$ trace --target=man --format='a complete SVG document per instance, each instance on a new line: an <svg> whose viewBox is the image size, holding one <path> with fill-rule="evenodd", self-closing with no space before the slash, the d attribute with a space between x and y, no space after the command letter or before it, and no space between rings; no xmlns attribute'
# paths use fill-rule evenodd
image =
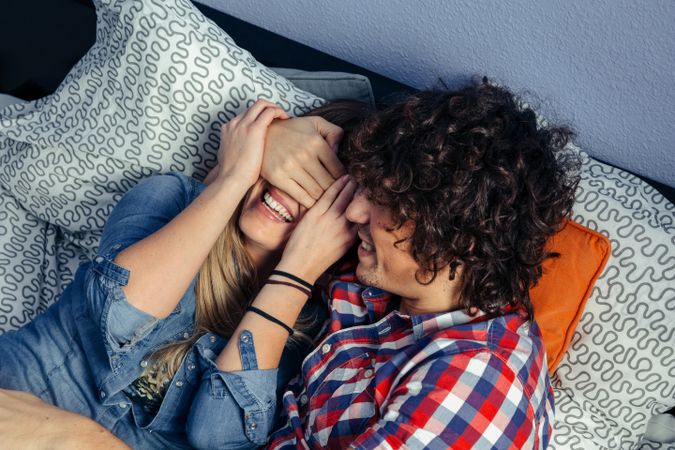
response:
<svg viewBox="0 0 675 450"><path fill-rule="evenodd" d="M329 284L328 299L331 314L329 331L303 363L301 377L295 379L283 396L281 426L268 440L269 448L545 448L550 440L553 400L541 335L534 320L528 290L541 276L541 263L547 255L543 246L570 213L574 199L576 158L563 150L570 133L563 128L538 128L535 113L520 106L508 91L485 83L455 92L419 92L369 116L345 142L349 173L360 187L346 212L347 219L357 224L360 241L356 271L342 275Z"/></svg>

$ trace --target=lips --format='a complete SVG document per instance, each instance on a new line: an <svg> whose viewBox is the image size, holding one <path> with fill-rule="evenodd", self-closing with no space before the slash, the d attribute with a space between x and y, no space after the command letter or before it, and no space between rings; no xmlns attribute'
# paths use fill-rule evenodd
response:
<svg viewBox="0 0 675 450"><path fill-rule="evenodd" d="M269 186L267 190L274 200L285 208L289 214L293 217L297 216L297 211L290 207L291 204L294 204L294 202L288 199L287 196L278 189L273 186Z"/></svg>
<svg viewBox="0 0 675 450"><path fill-rule="evenodd" d="M371 253L375 251L375 248L373 242L368 239L364 238L364 237L363 233L359 231L358 235L361 240L361 244L358 246L362 249L367 252Z"/></svg>
<svg viewBox="0 0 675 450"><path fill-rule="evenodd" d="M297 213L287 206L294 204L293 201L288 199L283 192L271 186L267 185L263 187L263 188L258 201L257 209L266 217L276 222L287 224L295 221Z"/></svg>

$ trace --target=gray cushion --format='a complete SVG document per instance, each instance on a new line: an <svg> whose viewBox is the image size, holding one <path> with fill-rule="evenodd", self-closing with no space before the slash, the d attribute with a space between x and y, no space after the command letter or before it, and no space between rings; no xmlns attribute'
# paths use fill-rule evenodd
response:
<svg viewBox="0 0 675 450"><path fill-rule="evenodd" d="M300 89L310 92L319 97L329 101L344 99L355 100L363 102L374 106L375 102L373 93L369 79L365 76L361 75L342 72L320 71L307 71L290 68L271 68L276 72L285 78L291 81Z"/></svg>
<svg viewBox="0 0 675 450"><path fill-rule="evenodd" d="M7 94L4 94L0 93L0 110L9 105L22 102L25 102L25 100L20 99Z"/></svg>

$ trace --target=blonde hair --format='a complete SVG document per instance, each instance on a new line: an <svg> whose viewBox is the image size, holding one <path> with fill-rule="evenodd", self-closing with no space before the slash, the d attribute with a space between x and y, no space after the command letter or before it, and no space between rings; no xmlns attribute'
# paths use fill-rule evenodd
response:
<svg viewBox="0 0 675 450"><path fill-rule="evenodd" d="M157 369L155 390L159 392L166 383L171 380L194 343L207 331L227 338L232 335L242 318L248 305L254 300L261 286L256 270L244 246L244 237L237 223L243 207L242 202L217 239L200 268L195 286L195 322L192 335L187 338L169 344L159 349L150 356L151 362L141 376L148 378L156 378L149 372ZM311 339L305 332L314 324L312 318L301 314L294 327L294 332L290 339L292 343L311 343Z"/></svg>

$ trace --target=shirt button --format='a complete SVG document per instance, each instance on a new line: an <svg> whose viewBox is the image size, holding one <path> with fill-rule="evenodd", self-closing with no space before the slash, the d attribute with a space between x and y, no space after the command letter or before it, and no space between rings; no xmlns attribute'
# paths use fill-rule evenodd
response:
<svg viewBox="0 0 675 450"><path fill-rule="evenodd" d="M215 335L211 335L209 338L210 342L214 343L216 341L216 337Z"/></svg>
<svg viewBox="0 0 675 450"><path fill-rule="evenodd" d="M146 360L142 360L140 364L140 366L144 368L147 367L148 363Z"/></svg>
<svg viewBox="0 0 675 450"><path fill-rule="evenodd" d="M306 394L302 394L300 398L300 402L303 406L304 405L306 404L308 400L308 396Z"/></svg>
<svg viewBox="0 0 675 450"><path fill-rule="evenodd" d="M190 370L190 371L195 369L195 365L191 363L186 367Z"/></svg>
<svg viewBox="0 0 675 450"><path fill-rule="evenodd" d="M331 348L331 344L330 344L327 343L322 345L321 350L324 355L330 352Z"/></svg>
<svg viewBox="0 0 675 450"><path fill-rule="evenodd" d="M183 381L179 381L181 380L178 381L175 383L177 387L182 387L183 385Z"/></svg>
<svg viewBox="0 0 675 450"><path fill-rule="evenodd" d="M374 373L375 372L371 369L367 369L364 374L365 377L368 378L372 377Z"/></svg>
<svg viewBox="0 0 675 450"><path fill-rule="evenodd" d="M103 262L104 258L102 256L98 256L93 260L97 263L99 263Z"/></svg>

